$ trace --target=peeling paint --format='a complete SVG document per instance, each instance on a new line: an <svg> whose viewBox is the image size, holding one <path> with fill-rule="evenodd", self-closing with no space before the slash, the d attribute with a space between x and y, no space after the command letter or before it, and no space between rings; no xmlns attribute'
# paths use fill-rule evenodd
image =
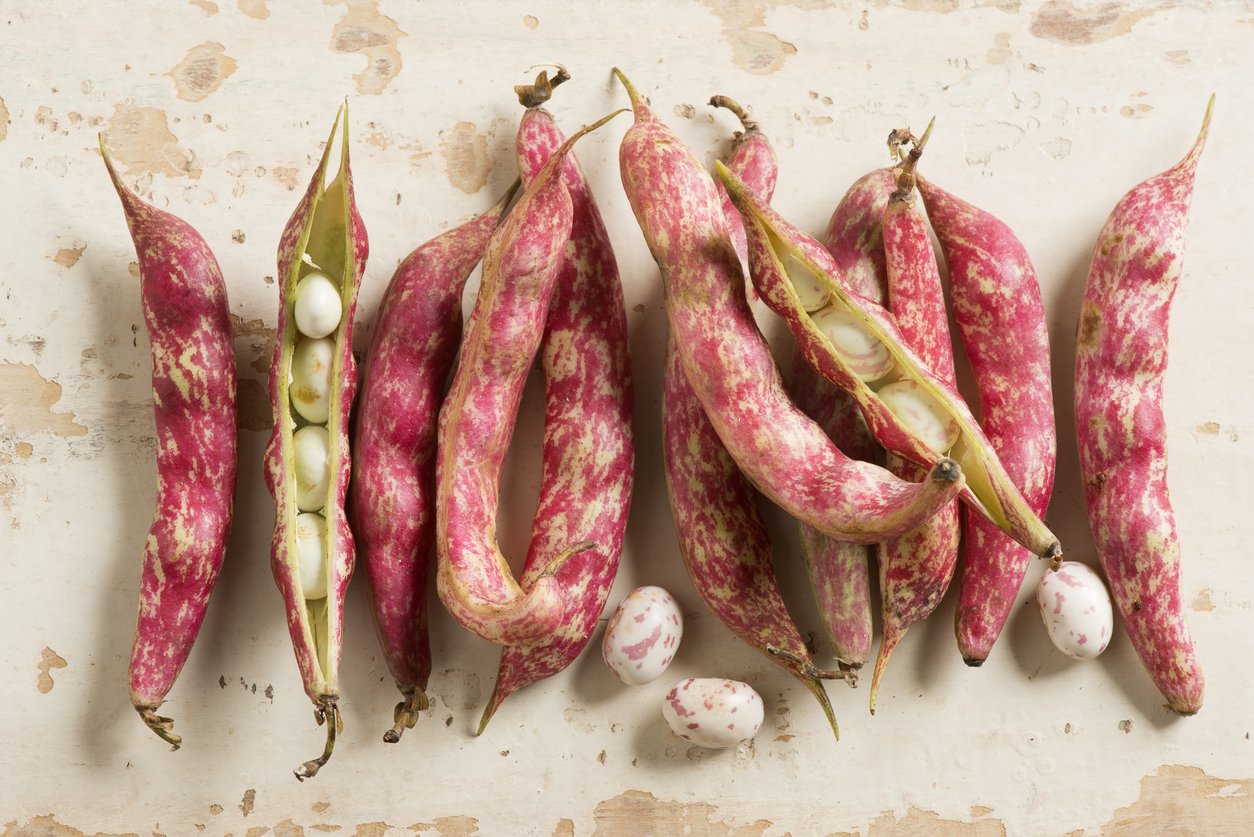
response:
<svg viewBox="0 0 1254 837"><path fill-rule="evenodd" d="M788 57L797 53L796 46L763 29L767 8L778 4L772 0L742 0L738 2L727 2L723 0L703 0L703 4L718 17L721 23L721 33L732 49L732 60L739 67L747 72L759 75L769 75L780 69ZM788 4L803 9L823 8L824 0L789 0Z"/></svg>
<svg viewBox="0 0 1254 837"><path fill-rule="evenodd" d="M41 652L41 659L37 666L38 675L35 686L40 694L47 694L53 690L55 683L49 671L68 668L68 662L49 647L44 647Z"/></svg>
<svg viewBox="0 0 1254 837"><path fill-rule="evenodd" d="M270 12L267 6L267 0L238 0L238 7L242 13L251 18L259 20L265 20L270 16Z"/></svg>
<svg viewBox="0 0 1254 837"><path fill-rule="evenodd" d="M1062 137L1055 137L1053 139L1040 143L1039 148L1050 157L1055 160L1059 160L1069 156L1072 150L1072 140Z"/></svg>
<svg viewBox="0 0 1254 837"><path fill-rule="evenodd" d="M431 822L419 823L409 826L409 829L419 835L427 835L431 837L473 837L480 834L477 818L459 815L442 817L438 818Z"/></svg>
<svg viewBox="0 0 1254 837"><path fill-rule="evenodd" d="M1018 145L1025 136L1025 129L1019 125L998 120L971 125L964 130L965 147L965 158L968 165L988 165L996 152L1008 150Z"/></svg>
<svg viewBox="0 0 1254 837"><path fill-rule="evenodd" d="M988 50L986 60L991 65L1000 65L1006 63L1013 53L1009 48L1010 40L1010 33L1004 32L999 32L994 37L994 46Z"/></svg>
<svg viewBox="0 0 1254 837"><path fill-rule="evenodd" d="M459 122L444 137L441 144L441 153L445 161L447 177L451 185L467 194L475 194L486 184L490 170L490 160L488 156L486 135L478 131L474 122Z"/></svg>
<svg viewBox="0 0 1254 837"><path fill-rule="evenodd" d="M401 53L397 47L397 41L408 34L401 29L395 20L379 13L378 0L338 0L348 8L345 15L332 30L331 49L339 53L359 53L367 59L366 67L354 76L358 92L365 95L381 94L402 69Z"/></svg>
<svg viewBox="0 0 1254 837"><path fill-rule="evenodd" d="M81 258L87 247L86 243L82 243L66 248L58 249L56 253L50 257L52 261L68 269L73 268Z"/></svg>
<svg viewBox="0 0 1254 837"><path fill-rule="evenodd" d="M10 119L9 112L5 103L2 97L0 97L0 142L7 138L8 126Z"/></svg>
<svg viewBox="0 0 1254 837"><path fill-rule="evenodd" d="M750 824L735 825L719 817L717 809L709 803L685 803L661 800L650 793L638 790L628 790L623 793L599 803L593 811L595 826L593 837L617 837L640 834L683 834L689 837L760 837L774 824L767 820L758 820Z"/></svg>
<svg viewBox="0 0 1254 837"><path fill-rule="evenodd" d="M673 109L675 115L681 118L690 119L694 118L696 114L696 107L690 104L676 104Z"/></svg>
<svg viewBox="0 0 1254 837"><path fill-rule="evenodd" d="M1197 426L1197 431L1202 434L1215 436L1218 435L1221 429L1221 425L1217 422L1213 421L1209 421Z"/></svg>
<svg viewBox="0 0 1254 837"><path fill-rule="evenodd" d="M1123 719L1118 724L1118 729L1126 734L1130 734L1132 727L1132 723L1131 719Z"/></svg>
<svg viewBox="0 0 1254 837"><path fill-rule="evenodd" d="M1209 588L1203 588L1197 595L1191 603L1191 609L1198 612L1207 612L1214 611L1216 608L1212 600L1212 590Z"/></svg>
<svg viewBox="0 0 1254 837"><path fill-rule="evenodd" d="M540 22L538 18L533 15L525 15L523 18L523 23L526 28L534 30L538 28Z"/></svg>
<svg viewBox="0 0 1254 837"><path fill-rule="evenodd" d="M166 113L158 108L140 106L128 103L115 104L106 133L111 156L118 166L129 173L151 173L174 177L200 178L201 170L195 166L195 156L179 147L178 139L170 130Z"/></svg>
<svg viewBox="0 0 1254 837"><path fill-rule="evenodd" d="M271 171L272 176L289 191L295 190L299 184L299 170L293 167L279 167L275 166Z"/></svg>
<svg viewBox="0 0 1254 837"><path fill-rule="evenodd" d="M182 61L167 74L173 78L178 98L190 102L199 102L218 90L224 80L233 74L237 68L237 62L225 53L225 47L219 42L206 42L189 49Z"/></svg>
<svg viewBox="0 0 1254 837"><path fill-rule="evenodd" d="M911 806L903 817L899 818L892 812L883 813L869 824L866 837L912 837L916 835L927 835L931 837L1006 837L1007 831L1004 822L991 819L979 819L973 822L945 819L936 812Z"/></svg>
<svg viewBox="0 0 1254 837"><path fill-rule="evenodd" d="M1095 44L1127 34L1138 21L1163 10L1163 6L1136 5L1109 2L1087 8L1081 8L1066 0L1048 0L1033 16L1029 29L1032 35L1059 43L1075 45Z"/></svg>
<svg viewBox="0 0 1254 837"><path fill-rule="evenodd" d="M217 14L219 10L219 6L211 0L187 0L191 5L205 12L209 16Z"/></svg>
<svg viewBox="0 0 1254 837"><path fill-rule="evenodd" d="M86 435L89 429L76 421L72 413L52 410L62 397L62 386L55 381L44 378L33 365L19 363L0 363L0 391L6 395L0 401L0 431L23 437L39 433L49 433L66 438Z"/></svg>
<svg viewBox="0 0 1254 837"><path fill-rule="evenodd" d="M254 809L256 794L256 789L250 788L244 791L242 799L239 808L245 818L251 815Z"/></svg>
<svg viewBox="0 0 1254 837"><path fill-rule="evenodd" d="M1212 777L1198 767L1177 765L1163 765L1156 772L1141 779L1139 799L1127 807L1117 809L1101 830L1102 837L1138 837L1150 833L1159 825L1170 823L1174 834L1245 834L1254 820L1254 780L1231 780Z"/></svg>

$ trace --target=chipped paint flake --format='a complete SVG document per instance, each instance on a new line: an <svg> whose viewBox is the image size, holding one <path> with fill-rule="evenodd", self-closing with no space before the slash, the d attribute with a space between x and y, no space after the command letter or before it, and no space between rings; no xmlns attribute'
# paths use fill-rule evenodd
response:
<svg viewBox="0 0 1254 837"><path fill-rule="evenodd" d="M270 16L270 12L267 6L267 0L238 0L238 7L242 13L251 18L259 20L265 20Z"/></svg>
<svg viewBox="0 0 1254 837"><path fill-rule="evenodd" d="M1216 607L1212 600L1212 590L1209 588L1203 588L1197 595L1191 603L1191 607L1192 611L1205 612L1215 611Z"/></svg>
<svg viewBox="0 0 1254 837"><path fill-rule="evenodd" d="M66 438L86 435L89 429L76 421L73 413L52 410L62 397L62 386L55 381L44 378L33 365L0 362L0 389L5 395L0 401L0 432L24 437L39 433L49 433Z"/></svg>
<svg viewBox="0 0 1254 837"><path fill-rule="evenodd" d="M68 664L66 660L48 647L44 647L41 652L41 659L37 666L38 673L36 687L39 693L44 694L51 692L55 684L49 671L67 668Z"/></svg>
<svg viewBox="0 0 1254 837"><path fill-rule="evenodd" d="M525 15L523 18L523 23L526 28L533 30L538 28L540 21L535 15Z"/></svg>
<svg viewBox="0 0 1254 837"><path fill-rule="evenodd" d="M437 818L431 822L417 823L408 828L421 837L473 837L480 834L478 820L473 817L456 815Z"/></svg>
<svg viewBox="0 0 1254 837"><path fill-rule="evenodd" d="M722 35L732 48L732 60L738 67L752 74L769 75L781 69L787 58L797 53L796 46L770 32L764 30L766 10L777 3L770 0L748 0L741 2L730 3L725 0L703 0L704 5L720 19ZM788 4L803 9L821 8L824 4L821 0L789 0Z"/></svg>
<svg viewBox="0 0 1254 837"><path fill-rule="evenodd" d="M0 97L0 142L7 138L8 126L10 119L9 112L5 103L2 97Z"/></svg>
<svg viewBox="0 0 1254 837"><path fill-rule="evenodd" d="M73 268L82 256L87 247L86 243L77 243L71 247L58 249L55 254L51 257L52 261L68 269Z"/></svg>
<svg viewBox="0 0 1254 837"><path fill-rule="evenodd" d="M1254 821L1254 780L1237 781L1210 776L1197 766L1163 765L1156 772L1141 778L1139 798L1127 807L1117 809L1101 830L1102 837L1138 837L1147 833L1149 825L1171 823L1173 834L1245 834L1249 823Z"/></svg>
<svg viewBox="0 0 1254 837"><path fill-rule="evenodd" d="M199 102L218 90L224 80L233 74L238 66L235 60L226 54L224 45L217 42L206 42L189 49L182 61L167 74L173 78L176 88L176 93L179 98L189 102Z"/></svg>
<svg viewBox="0 0 1254 837"><path fill-rule="evenodd" d="M1065 44L1078 45L1099 43L1127 34L1138 21L1163 10L1166 6L1161 5L1110 3L1095 4L1081 8L1066 0L1049 0L1034 14L1029 29L1033 36Z"/></svg>
<svg viewBox="0 0 1254 837"><path fill-rule="evenodd" d="M378 0L340 0L348 8L345 16L336 24L331 37L331 50L340 53L359 53L367 59L366 67L354 76L358 92L365 95L381 94L402 69L401 53L397 47L398 38L407 36L394 19L381 14L378 9Z"/></svg>
<svg viewBox="0 0 1254 837"><path fill-rule="evenodd" d="M129 103L115 104L106 133L112 158L119 167L131 174L153 173L173 177L199 178L202 170L195 166L195 158L193 154L180 148L177 137L170 130L166 113L158 108L144 107Z"/></svg>
<svg viewBox="0 0 1254 837"><path fill-rule="evenodd" d="M708 803L686 803L660 800L652 794L638 790L628 790L623 793L599 803L593 811L595 826L593 837L616 837L627 834L682 834L694 837L760 837L774 824L767 820L758 820L749 824L734 825L720 816L715 806Z"/></svg>
<svg viewBox="0 0 1254 837"><path fill-rule="evenodd" d="M490 170L490 160L488 156L486 135L477 131L476 125L472 122L459 122L444 137L441 144L441 153L445 160L447 176L451 185L467 194L475 194L486 184Z"/></svg>

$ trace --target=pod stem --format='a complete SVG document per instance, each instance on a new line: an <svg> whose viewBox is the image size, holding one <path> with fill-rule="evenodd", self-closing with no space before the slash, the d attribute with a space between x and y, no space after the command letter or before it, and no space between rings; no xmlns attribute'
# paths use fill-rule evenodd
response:
<svg viewBox="0 0 1254 837"><path fill-rule="evenodd" d="M550 78L547 70L541 70L537 76L534 83L527 85L515 85L514 90L520 103L529 109L541 106L550 99L555 88L571 78L569 71L562 64L553 64L557 72Z"/></svg>
<svg viewBox="0 0 1254 837"><path fill-rule="evenodd" d="M177 751L181 745L181 737L172 732L173 719L157 715L154 708L148 707L135 707L146 726L172 747L172 751Z"/></svg>
<svg viewBox="0 0 1254 837"><path fill-rule="evenodd" d="M328 762L332 755L338 733L342 730L342 720L335 702L331 701L316 707L314 713L318 725L327 725L327 737L322 756L306 762L293 773L299 781L316 776L322 766Z"/></svg>
<svg viewBox="0 0 1254 837"><path fill-rule="evenodd" d="M405 699L396 705L394 712L395 725L383 735L383 740L387 743L399 743L405 729L410 729L414 727L422 711L429 710L429 700L422 688L415 686L400 689Z"/></svg>
<svg viewBox="0 0 1254 837"><path fill-rule="evenodd" d="M889 199L893 201L911 200L915 186L915 170L934 127L936 117L932 117L922 136L917 137L907 129L894 129L890 134L888 140L889 147L894 156L902 159L896 190ZM901 148L906 144L911 144L911 150L901 158Z"/></svg>
<svg viewBox="0 0 1254 837"><path fill-rule="evenodd" d="M743 106L729 97L722 95L715 95L708 101L711 106L729 110L739 119L746 133L759 131L758 123L751 117Z"/></svg>

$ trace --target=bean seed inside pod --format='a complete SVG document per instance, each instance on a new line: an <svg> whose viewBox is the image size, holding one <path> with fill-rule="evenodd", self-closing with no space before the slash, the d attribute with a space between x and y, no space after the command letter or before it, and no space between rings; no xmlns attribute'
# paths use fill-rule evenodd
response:
<svg viewBox="0 0 1254 837"><path fill-rule="evenodd" d="M944 453L954 446L961 433L960 425L921 384L911 379L888 384L877 391L877 395L896 416L928 446L939 453Z"/></svg>
<svg viewBox="0 0 1254 837"><path fill-rule="evenodd" d="M297 285L295 291L294 315L298 330L307 337L316 338L326 337L335 331L342 319L342 302L336 285L324 273L314 272L302 278Z"/></svg>
<svg viewBox="0 0 1254 837"><path fill-rule="evenodd" d="M812 319L835 350L861 380L871 382L884 377L893 369L895 362L887 346L872 334L863 322L850 311L841 306L834 304L813 314Z"/></svg>
<svg viewBox="0 0 1254 837"><path fill-rule="evenodd" d="M828 303L829 293L827 287L804 262L790 251L783 253L783 263L784 269L792 283L804 309L808 311L813 311L821 308Z"/></svg>
<svg viewBox="0 0 1254 837"><path fill-rule="evenodd" d="M300 571L301 587L305 600L315 600L327 598L326 541L327 532L325 519L319 515L311 513L301 513L296 520L296 545Z"/></svg>
<svg viewBox="0 0 1254 837"><path fill-rule="evenodd" d="M326 338L317 339L305 338L298 342L293 352L291 375L292 379L289 391L294 408L307 421L317 424L325 423L329 418L330 385L331 372L335 345L334 341Z"/></svg>
<svg viewBox="0 0 1254 837"><path fill-rule="evenodd" d="M324 426L309 425L298 430L293 437L293 449L297 491L297 506L300 511L315 512L324 508L330 477L329 434Z"/></svg>

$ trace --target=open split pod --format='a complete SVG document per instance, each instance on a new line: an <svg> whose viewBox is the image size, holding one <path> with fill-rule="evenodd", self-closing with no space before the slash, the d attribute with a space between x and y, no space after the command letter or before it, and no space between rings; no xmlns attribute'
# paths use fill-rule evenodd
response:
<svg viewBox="0 0 1254 837"><path fill-rule="evenodd" d="M304 689L314 705L316 721L328 727L324 753L296 770L297 779L311 778L330 757L340 728L338 668L340 659L344 594L354 565L354 545L344 508L351 470L349 421L358 379L350 340L358 289L368 253L367 235L355 205L349 162L347 105L341 107L314 176L283 232L278 249L279 309L276 344L269 377L275 426L265 452L264 477L275 502L275 528L271 548L272 569L286 608L288 625ZM334 159L335 171L327 183L328 170Z"/></svg>

